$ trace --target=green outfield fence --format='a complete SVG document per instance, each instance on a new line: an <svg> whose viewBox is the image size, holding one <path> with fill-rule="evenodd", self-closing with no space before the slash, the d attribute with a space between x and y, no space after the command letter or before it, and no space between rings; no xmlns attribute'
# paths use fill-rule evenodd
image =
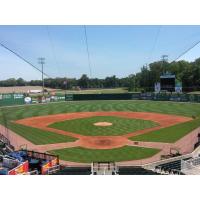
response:
<svg viewBox="0 0 200 200"><path fill-rule="evenodd" d="M10 94L0 94L0 106L7 106L16 105L20 105L24 104L24 94L16 93L12 93Z"/></svg>
<svg viewBox="0 0 200 200"><path fill-rule="evenodd" d="M115 93L113 94L66 94L66 96L65 100L75 101L88 100L148 100L163 101L167 101L186 102L200 102L200 94L190 94L166 93L122 93Z"/></svg>
<svg viewBox="0 0 200 200"><path fill-rule="evenodd" d="M200 102L200 94L188 94L168 93L152 93L148 92L150 93L124 93L104 94L64 94L56 95L53 101L68 101L97 100L147 100L162 101L166 101L187 102ZM24 99L25 98L24 94L0 94L0 106L1 106L21 105L25 104Z"/></svg>

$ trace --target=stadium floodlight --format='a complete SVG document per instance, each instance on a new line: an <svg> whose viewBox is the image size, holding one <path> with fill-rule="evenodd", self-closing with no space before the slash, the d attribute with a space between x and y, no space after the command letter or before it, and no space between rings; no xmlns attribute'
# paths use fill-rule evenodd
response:
<svg viewBox="0 0 200 200"><path fill-rule="evenodd" d="M42 84L43 98L44 96L44 72L43 71L44 71L43 67L44 69L45 59L44 57L40 57L39 59L38 57L38 63L41 64L42 68L41 70L42 70Z"/></svg>

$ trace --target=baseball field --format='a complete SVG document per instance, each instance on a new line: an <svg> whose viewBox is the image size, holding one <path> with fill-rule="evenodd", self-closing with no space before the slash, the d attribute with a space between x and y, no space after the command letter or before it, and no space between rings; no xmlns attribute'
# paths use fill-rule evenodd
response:
<svg viewBox="0 0 200 200"><path fill-rule="evenodd" d="M66 102L32 105L1 108L0 117L0 124L6 126L15 133L33 144L36 150L42 148L49 152L59 155L61 160L82 163L89 163L95 161L127 161L147 159L157 155L162 151L165 146L169 147L178 145L190 132L200 126L200 104L196 103L187 103L134 100L128 101L90 101Z"/></svg>

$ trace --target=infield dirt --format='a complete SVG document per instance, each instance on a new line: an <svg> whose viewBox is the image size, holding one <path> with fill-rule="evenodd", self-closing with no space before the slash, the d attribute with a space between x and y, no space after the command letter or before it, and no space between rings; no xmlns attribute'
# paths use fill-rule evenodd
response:
<svg viewBox="0 0 200 200"><path fill-rule="evenodd" d="M71 136L80 139L76 143L76 145L87 148L96 149L109 149L121 147L127 145L129 145L131 141L127 138L134 136L146 133L151 131L156 130L174 125L180 123L186 122L192 120L192 118L172 115L154 113L142 112L79 112L81 113L76 113L58 114L54 115L42 116L27 118L15 121L15 123L40 129L53 132L59 134ZM158 126L141 130L126 134L122 136L83 136L83 135L70 132L53 128L48 126L53 123L68 120L80 118L94 117L92 116L117 116L126 118L130 118L148 120L153 121L159 124Z"/></svg>

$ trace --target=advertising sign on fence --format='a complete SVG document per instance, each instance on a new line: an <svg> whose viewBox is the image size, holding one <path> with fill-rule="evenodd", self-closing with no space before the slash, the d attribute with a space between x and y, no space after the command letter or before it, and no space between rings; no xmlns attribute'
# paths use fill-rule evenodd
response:
<svg viewBox="0 0 200 200"><path fill-rule="evenodd" d="M8 94L0 94L0 106L4 106L15 105L19 105L24 104L24 95L19 93L10 93Z"/></svg>
<svg viewBox="0 0 200 200"><path fill-rule="evenodd" d="M25 162L20 164L20 165L13 169L8 172L8 175L18 175L26 173L29 171L29 162L27 161Z"/></svg>
<svg viewBox="0 0 200 200"><path fill-rule="evenodd" d="M59 158L56 158L54 159L50 161L49 161L42 166L41 172L43 175L48 173L49 169L51 169L53 167L58 165L59 164L58 159Z"/></svg>
<svg viewBox="0 0 200 200"><path fill-rule="evenodd" d="M176 79L175 86L175 92L178 93L182 93L182 82L181 82L177 80Z"/></svg>
<svg viewBox="0 0 200 200"><path fill-rule="evenodd" d="M154 84L154 89L155 93L159 93L161 89L161 85L160 82L158 82Z"/></svg>

